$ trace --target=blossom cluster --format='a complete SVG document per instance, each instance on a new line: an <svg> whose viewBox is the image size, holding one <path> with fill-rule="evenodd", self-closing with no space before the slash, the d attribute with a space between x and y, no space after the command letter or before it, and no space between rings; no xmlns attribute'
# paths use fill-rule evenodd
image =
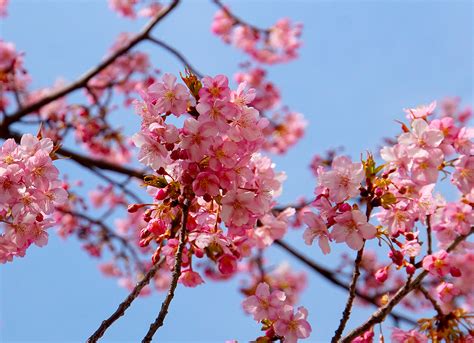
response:
<svg viewBox="0 0 474 343"><path fill-rule="evenodd" d="M31 80L23 65L23 55L17 51L15 45L10 42L6 42L0 39L0 110L5 111L8 106L13 102L16 101L16 97L20 94L25 91Z"/></svg>
<svg viewBox="0 0 474 343"><path fill-rule="evenodd" d="M441 313L431 321L427 320L420 324L420 329L428 333L415 334L415 331L394 331L392 339L398 342L411 338L424 342L435 333L440 337L463 338L462 330L457 329L462 321L467 321L474 305L472 290L473 260L472 243L465 242L451 252L445 249L457 239L472 233L474 222L474 185L473 130L466 125L471 115L469 110L459 111L456 100L449 99L442 103L440 113L435 115L436 103L405 110L409 124L402 124L402 132L397 139L381 149L381 156L385 163L377 166L373 159L369 158L361 163L352 163L348 157L331 155L329 159L320 158L314 162L314 169L319 182L312 205L320 211L316 214L307 208L301 210L306 229L304 236L307 245L317 239L324 254L330 253L330 241L346 241L349 247L358 250L363 246L364 239L377 237L380 243L388 247L389 262L378 262L375 255L366 251L360 265L363 275L363 283L359 283L359 292L370 297L385 294L381 301L395 290L404 285L407 280L395 271L404 269L408 275L414 274L418 268L429 272L429 281L425 286L429 295L419 292L404 300L403 304L413 310L432 308L432 301L436 302L447 318L454 318L449 331L442 325L436 328L435 321L445 320ZM448 201L434 191L440 180L440 174L450 177L451 184L458 190L459 200ZM351 200L366 204L366 215L358 209L358 205L347 203ZM366 222L371 218L376 219L381 224L376 227ZM372 341L360 335L359 341ZM353 261L346 260L348 266ZM331 162L330 168L326 159Z"/></svg>
<svg viewBox="0 0 474 343"><path fill-rule="evenodd" d="M302 44L300 38L302 30L302 23L292 24L288 18L281 19L268 29L260 29L243 22L237 18L229 11L226 6L216 12L211 28L212 32L220 37L225 43L233 45L245 52L255 60L261 63L272 64L288 62L298 57L298 50Z"/></svg>
<svg viewBox="0 0 474 343"><path fill-rule="evenodd" d="M3 231L0 236L0 262L5 263L17 256L24 256L28 247L34 243L39 246L44 246L48 240L47 229L54 225L52 217L55 207L65 203L67 199L67 193L58 177L59 173L53 162L51 156L54 152L53 142L47 138L39 139L29 134L24 134L19 145L12 139L6 140L0 148L0 219L3 227Z"/></svg>
<svg viewBox="0 0 474 343"><path fill-rule="evenodd" d="M206 276L216 279L226 278L236 272L238 260L249 255L251 249L256 243L253 238L254 226L269 213L275 197L279 194L284 175L276 172L270 159L258 153L265 141L263 131L268 124L268 120L260 116L258 111L249 105L254 98L255 92L246 88L246 83L240 84L237 90L230 90L226 76L206 77L199 81L192 73L182 77L185 84L177 83L176 77L166 73L162 79L149 86L142 94L143 101L136 104L142 119L141 131L132 138L140 150L138 155L139 161L151 168L157 173L144 178L156 202L146 210L144 218L148 225L140 234L140 246L147 246L152 242L158 245L153 258L164 255L168 266L172 267L178 243L177 237L184 198L190 201L187 223L188 241L183 258L183 273L180 280L186 285L193 286L203 282L199 274L192 270L192 257L201 258L206 255L216 268L206 268ZM179 128L175 118L188 114ZM136 204L129 208L134 211L144 205Z"/></svg>
<svg viewBox="0 0 474 343"><path fill-rule="evenodd" d="M149 1L145 3L146 4L139 9L136 8L144 1L136 0L108 0L110 8L117 13L123 17L133 19L137 17L153 17L162 10L162 6L159 1Z"/></svg>
<svg viewBox="0 0 474 343"><path fill-rule="evenodd" d="M264 130L264 134L266 138L263 149L270 152L280 154L286 153L289 148L294 145L301 139L304 134L307 123L302 114L288 110L286 107L281 110L278 109L281 98L279 89L272 82L267 79L267 72L263 69L259 67L246 67L245 69L235 74L235 78L236 82L241 83L245 82L255 91L255 96L250 105L260 111L261 115L265 115L269 120L269 124ZM269 111L274 111L271 115Z"/></svg>
<svg viewBox="0 0 474 343"><path fill-rule="evenodd" d="M303 220L307 227L304 233L305 244L311 245L316 238L324 255L330 253L330 247L329 242L333 240L338 243L345 242L352 249L357 250L361 249L365 240L374 238L378 232L375 226L369 223L367 214L362 213L356 204L350 205L348 201L360 195L363 180L371 180L366 174L362 163L354 163L348 158L344 156L335 157L329 170L321 166L317 169L319 186L315 189L316 199L311 205L318 209L319 213L315 213L309 209L303 213ZM367 161L371 161L370 156ZM332 228L330 233L328 228Z"/></svg>
<svg viewBox="0 0 474 343"><path fill-rule="evenodd" d="M244 309L247 313L252 314L255 320L263 323L263 328L266 332L265 337L269 341L275 339L284 339L284 341L290 343L295 342L299 339L303 339L309 337L312 329L307 320L308 312L305 307L299 307L295 310L293 306L287 302L286 294L282 291L278 290L271 291L270 287L267 283L263 282L256 287L255 294L250 296L243 301L243 305Z"/></svg>

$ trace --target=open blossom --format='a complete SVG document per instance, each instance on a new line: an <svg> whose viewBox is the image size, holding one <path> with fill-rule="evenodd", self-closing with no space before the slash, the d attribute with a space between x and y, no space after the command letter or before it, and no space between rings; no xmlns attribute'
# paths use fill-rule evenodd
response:
<svg viewBox="0 0 474 343"><path fill-rule="evenodd" d="M428 343L428 339L425 335L421 333L416 329L414 329L409 331L405 331L401 329L397 328L394 328L391 335L391 339L393 343Z"/></svg>
<svg viewBox="0 0 474 343"><path fill-rule="evenodd" d="M293 343L300 339L308 338L310 336L312 329L308 321L306 320L308 315L308 311L303 307L299 307L295 313L292 305L284 305L279 314L278 320L274 324L275 333L280 336L284 337L284 341L289 343Z"/></svg>
<svg viewBox="0 0 474 343"><path fill-rule="evenodd" d="M303 213L303 222L308 226L305 231L303 237L306 244L311 245L314 239L318 239L319 246L324 254L330 253L329 239L329 233L327 227L321 218L321 217L310 211Z"/></svg>
<svg viewBox="0 0 474 343"><path fill-rule="evenodd" d="M412 120L417 119L425 119L434 112L435 109L437 105L436 101L434 101L427 105L422 105L415 108L410 109L406 109L404 110L407 115L407 118Z"/></svg>
<svg viewBox="0 0 474 343"><path fill-rule="evenodd" d="M4 233L0 233L0 262L4 263L16 256L24 256L27 249L30 245L44 246L48 240L47 229L53 226L54 222L50 216L56 207L65 203L67 199L67 193L58 178L59 172L53 164L50 154L53 148L53 143L49 138L39 139L29 134L24 134L21 139L20 145L16 144L13 139L7 140L0 148L0 187L2 191L0 195L0 214L2 218Z"/></svg>
<svg viewBox="0 0 474 343"><path fill-rule="evenodd" d="M421 119L415 119L411 124L412 128L411 132L404 133L399 136L398 141L401 144L412 147L411 154L412 156L419 152L420 149L429 149L436 148L440 145L444 138L443 133L439 130L429 127L429 124L425 120Z"/></svg>
<svg viewBox="0 0 474 343"><path fill-rule="evenodd" d="M335 224L331 233L331 237L337 242L346 242L351 249L358 250L362 248L364 240L374 238L377 232L376 228L371 224L367 222L366 216L359 210L351 210L338 215L335 218Z"/></svg>
<svg viewBox="0 0 474 343"><path fill-rule="evenodd" d="M181 84L176 84L176 77L171 74L164 74L161 82L157 82L151 85L147 90L148 93L152 100L155 101L156 110L162 113L172 113L177 116L183 114L186 110L189 100L189 93L186 87Z"/></svg>
<svg viewBox="0 0 474 343"><path fill-rule="evenodd" d="M434 254L426 256L423 260L423 268L433 275L442 277L446 275L450 271L451 267L449 260L449 256L447 252L442 249Z"/></svg>
<svg viewBox="0 0 474 343"><path fill-rule="evenodd" d="M337 203L339 203L347 199L355 196L359 194L359 190L360 184L364 177L363 167L361 163L352 163L350 159L344 156L339 156L334 159L330 170L321 172L319 176L319 184L329 190L329 199Z"/></svg>
<svg viewBox="0 0 474 343"><path fill-rule="evenodd" d="M255 200L255 195L251 192L239 190L229 192L223 197L222 202L223 205L222 210L222 218L225 223L237 226L242 226L248 223L252 215L252 210L254 206Z"/></svg>
<svg viewBox="0 0 474 343"><path fill-rule="evenodd" d="M208 194L208 195L215 196L219 194L219 181L218 177L214 174L209 172L200 172L196 178L193 183L193 189L196 195L201 196Z"/></svg>
<svg viewBox="0 0 474 343"><path fill-rule="evenodd" d="M277 290L270 292L270 286L266 283L261 283L257 286L255 294L245 299L242 304L245 311L253 315L256 321L260 321L264 319L268 319L272 320L276 319L281 308L284 304L286 297L285 293L281 291Z"/></svg>
<svg viewBox="0 0 474 343"><path fill-rule="evenodd" d="M451 302L454 298L455 297L460 294L460 290L455 287L452 283L446 282L442 282L441 284L436 287L436 292L439 298L443 303L447 303Z"/></svg>
<svg viewBox="0 0 474 343"><path fill-rule="evenodd" d="M200 275L200 274L192 270L185 270L181 275L179 279L179 283L180 281L184 286L189 287L195 287L205 282L203 280Z"/></svg>

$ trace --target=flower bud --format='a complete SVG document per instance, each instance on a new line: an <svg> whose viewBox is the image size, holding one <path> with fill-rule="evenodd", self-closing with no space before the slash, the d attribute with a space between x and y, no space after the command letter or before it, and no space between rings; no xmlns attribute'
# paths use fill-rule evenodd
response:
<svg viewBox="0 0 474 343"><path fill-rule="evenodd" d="M375 274L375 278L379 283L383 283L387 280L388 276L388 269L387 267L383 267L378 270L377 271Z"/></svg>

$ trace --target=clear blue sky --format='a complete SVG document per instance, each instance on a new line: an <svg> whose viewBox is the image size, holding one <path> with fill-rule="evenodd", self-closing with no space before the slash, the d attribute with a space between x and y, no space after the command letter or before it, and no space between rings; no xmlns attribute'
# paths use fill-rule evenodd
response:
<svg viewBox="0 0 474 343"><path fill-rule="evenodd" d="M451 95L461 96L465 104L472 103L473 2L467 1L235 1L230 3L234 11L247 20L265 27L284 15L304 23L304 43L300 60L271 68L270 77L280 86L285 104L305 115L310 124L305 138L284 158L276 157L277 168L288 173L281 202L290 202L300 195L311 195L315 184L307 167L313 154L334 146L345 146L347 152L356 157L367 149L376 149L382 137L395 134L399 129L393 120L403 118L402 109ZM50 242L44 249L30 248L26 257L0 267L0 342L84 342L101 321L113 311L126 294L113 280L103 278L97 268L97 262L87 257L75 239L61 241L52 231ZM18 49L26 52L26 65L33 76L35 87L51 85L58 76L72 80L96 63L119 33L125 31L136 32L144 23L121 19L107 9L106 1L80 0L11 0L8 18L0 23L0 37L16 44ZM156 334L159 341L219 341L236 338L247 341L259 335L258 326L240 309L239 280L224 283L209 282L195 289L179 288L164 327ZM216 8L208 1L184 1L172 16L157 27L155 34L184 53L200 71L206 74L234 74L238 63L247 59L212 35L208 29ZM310 341L328 342L338 322L346 296L325 281L309 273L309 286L301 301L309 310L313 333ZM135 342L142 338L159 309L163 295L156 294L136 301L126 315L111 328L103 341ZM288 234L288 240L322 264L332 267L337 260L334 255L322 256L316 247L306 247L302 242L300 231ZM156 67L169 72L178 72L182 66L165 52L155 47L146 46ZM305 267L273 247L266 256L272 264L286 259L298 271ZM139 128L136 116L129 111L120 111L117 118L126 122L130 135ZM72 178L95 182L68 162L63 161L61 167ZM374 310L357 308L349 326L363 321Z"/></svg>

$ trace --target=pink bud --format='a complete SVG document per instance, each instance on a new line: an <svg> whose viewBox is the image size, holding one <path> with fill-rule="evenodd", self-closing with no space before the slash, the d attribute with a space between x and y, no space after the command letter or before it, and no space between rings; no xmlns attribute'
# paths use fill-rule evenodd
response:
<svg viewBox="0 0 474 343"><path fill-rule="evenodd" d="M164 189L159 189L155 196L155 199L158 200L164 200L167 196L167 191Z"/></svg>
<svg viewBox="0 0 474 343"><path fill-rule="evenodd" d="M415 273L416 269L416 268L413 264L409 264L406 266L406 270L407 274L412 275Z"/></svg>
<svg viewBox="0 0 474 343"><path fill-rule="evenodd" d="M226 253L219 258L218 263L218 267L219 271L223 274L230 274L234 273L237 269L237 262L235 257Z"/></svg>
<svg viewBox="0 0 474 343"><path fill-rule="evenodd" d="M388 268L386 267L384 267L380 269L375 273L375 278L379 283L383 283L387 280L388 276Z"/></svg>
<svg viewBox="0 0 474 343"><path fill-rule="evenodd" d="M344 212L351 211L352 207L347 203L343 203L338 207L339 211Z"/></svg>
<svg viewBox="0 0 474 343"><path fill-rule="evenodd" d="M381 197L384 193L383 189L378 187L376 187L374 192L377 197Z"/></svg>
<svg viewBox="0 0 474 343"><path fill-rule="evenodd" d="M460 277L462 274L460 270L456 267L451 267L450 270L450 274L454 277Z"/></svg>

